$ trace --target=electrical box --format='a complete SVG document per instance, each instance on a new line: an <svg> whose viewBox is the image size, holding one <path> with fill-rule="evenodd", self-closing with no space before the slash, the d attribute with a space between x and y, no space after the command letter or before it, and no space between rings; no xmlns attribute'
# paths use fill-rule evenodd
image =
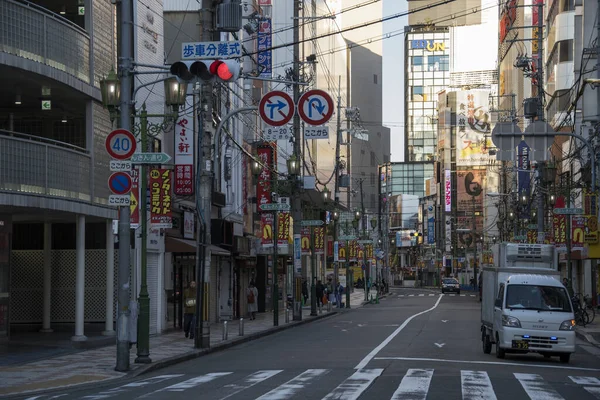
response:
<svg viewBox="0 0 600 400"><path fill-rule="evenodd" d="M225 1L217 6L217 16L216 27L219 32L238 32L242 27L242 7L241 0L223 0Z"/></svg>

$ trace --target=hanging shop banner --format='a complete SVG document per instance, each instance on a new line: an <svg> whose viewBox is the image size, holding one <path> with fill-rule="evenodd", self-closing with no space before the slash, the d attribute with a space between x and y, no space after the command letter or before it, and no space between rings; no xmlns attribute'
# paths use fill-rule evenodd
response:
<svg viewBox="0 0 600 400"><path fill-rule="evenodd" d="M567 225L567 215L563 214L559 214L553 213L553 228L554 244L558 251L562 252L566 251L566 247L567 239L566 241ZM565 200L563 196L559 196L556 200L555 208L565 208Z"/></svg>
<svg viewBox="0 0 600 400"><path fill-rule="evenodd" d="M428 244L431 244L435 243L435 219L434 217L430 217L427 221L427 232Z"/></svg>
<svg viewBox="0 0 600 400"><path fill-rule="evenodd" d="M457 178L457 208L459 212L465 212L469 214L483 211L483 200L484 196L483 191L485 181L486 171L484 170L461 170L456 172Z"/></svg>
<svg viewBox="0 0 600 400"><path fill-rule="evenodd" d="M195 223L194 214L191 212L184 211L184 216L183 233L184 239L194 239L195 227Z"/></svg>
<svg viewBox="0 0 600 400"><path fill-rule="evenodd" d="M453 108L456 110L456 116L458 128L456 136L457 166L488 165L491 160L496 158L489 155L489 149L492 148L491 133L491 119L489 111L489 91L460 91L456 93L456 103Z"/></svg>
<svg viewBox="0 0 600 400"><path fill-rule="evenodd" d="M151 226L155 228L172 228L172 212L171 208L172 204L172 172L168 169L150 169L150 179L149 183L151 196L150 205L151 203Z"/></svg>
<svg viewBox="0 0 600 400"><path fill-rule="evenodd" d="M586 218L586 227L584 235L584 242L589 244L593 244L598 243L599 239L598 226L598 214L597 216L598 198L597 193L584 189L583 194L583 202L584 214Z"/></svg>
<svg viewBox="0 0 600 400"><path fill-rule="evenodd" d="M451 180L451 170L447 169L445 171L444 181L445 189L445 211L447 212L451 212L451 193L452 189Z"/></svg>
<svg viewBox="0 0 600 400"><path fill-rule="evenodd" d="M365 245L366 257L369 259L374 259L373 245L371 244L367 244Z"/></svg>
<svg viewBox="0 0 600 400"><path fill-rule="evenodd" d="M277 212L278 218L278 229L277 233L278 239L278 246L282 247L284 246L288 246L290 238L290 212Z"/></svg>
<svg viewBox="0 0 600 400"><path fill-rule="evenodd" d="M364 248L359 246L357 250L357 256L358 260L364 260L366 254Z"/></svg>
<svg viewBox="0 0 600 400"><path fill-rule="evenodd" d="M273 227L274 215L271 213L262 213L261 216L261 247L273 247Z"/></svg>
<svg viewBox="0 0 600 400"><path fill-rule="evenodd" d="M349 242L349 261L353 262L357 261L358 247L358 242L355 240L353 240Z"/></svg>
<svg viewBox="0 0 600 400"><path fill-rule="evenodd" d="M132 182L130 194L130 227L133 229L138 229L140 222L140 210L139 206L140 194L139 178L140 174L140 168L133 168L130 174Z"/></svg>
<svg viewBox="0 0 600 400"><path fill-rule="evenodd" d="M257 205L270 204L272 201L271 195L272 177L272 172L270 168L273 164L273 148L269 146L260 146L257 150L257 156L263 167L259 175L257 185ZM258 207L259 212L262 211Z"/></svg>
<svg viewBox="0 0 600 400"><path fill-rule="evenodd" d="M584 240L584 236L587 218L581 215L572 215L571 218L571 251L579 251L583 250Z"/></svg>
<svg viewBox="0 0 600 400"><path fill-rule="evenodd" d="M272 22L270 18L263 18L258 20L257 47L258 52L257 56L258 70L260 73L260 77L271 78L272 72L272 50L270 50L272 46Z"/></svg>
<svg viewBox="0 0 600 400"><path fill-rule="evenodd" d="M177 195L190 196L194 194L194 173L193 169L194 161L194 134L192 117L188 115L181 115L178 119L175 125L175 178L174 193Z"/></svg>
<svg viewBox="0 0 600 400"><path fill-rule="evenodd" d="M315 229L314 227L315 241L315 254L319 255L324 254L324 238L325 228L323 227L316 227Z"/></svg>
<svg viewBox="0 0 600 400"><path fill-rule="evenodd" d="M341 262L346 262L347 256L348 241L339 241L338 244L338 261Z"/></svg>
<svg viewBox="0 0 600 400"><path fill-rule="evenodd" d="M311 247L310 238L310 228L308 227L302 227L301 230L301 254L304 255L309 255L311 254L311 250L310 245Z"/></svg>

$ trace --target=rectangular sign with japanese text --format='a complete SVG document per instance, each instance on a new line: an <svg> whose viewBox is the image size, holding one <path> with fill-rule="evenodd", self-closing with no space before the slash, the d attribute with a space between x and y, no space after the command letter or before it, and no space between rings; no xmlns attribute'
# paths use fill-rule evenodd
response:
<svg viewBox="0 0 600 400"><path fill-rule="evenodd" d="M229 41L225 42L215 41L210 42L186 42L182 43L182 60L196 60L205 59L228 58L238 58L242 56L241 45L239 41Z"/></svg>
<svg viewBox="0 0 600 400"><path fill-rule="evenodd" d="M172 172L168 169L151 169L149 182L150 194L151 226L157 228L172 228Z"/></svg>
<svg viewBox="0 0 600 400"><path fill-rule="evenodd" d="M314 227L315 241L315 254L319 255L324 253L325 248L324 247L324 234L325 230L324 227L316 227L315 229Z"/></svg>
<svg viewBox="0 0 600 400"><path fill-rule="evenodd" d="M272 202L271 195L272 175L271 168L273 164L273 149L269 146L262 146L257 148L257 155L260 162L263 166L258 177L257 188L257 203L259 213L260 211L260 206L264 204L269 204Z"/></svg>
<svg viewBox="0 0 600 400"><path fill-rule="evenodd" d="M302 255L309 255L311 254L310 233L311 235L310 229L312 228L306 227L302 227L301 230L301 251Z"/></svg>
<svg viewBox="0 0 600 400"><path fill-rule="evenodd" d="M452 187L451 182L451 171L448 169L446 169L445 172L444 182L445 186L445 211L447 212L451 212L451 191Z"/></svg>
<svg viewBox="0 0 600 400"><path fill-rule="evenodd" d="M259 26L257 38L258 44L258 56L257 54L258 70L261 77L271 78L272 72L272 50L270 50L272 46L272 24L270 18L263 18L258 20Z"/></svg>
<svg viewBox="0 0 600 400"><path fill-rule="evenodd" d="M140 210L139 206L140 196L140 187L139 185L140 169L136 167L137 168L133 168L130 174L132 183L130 194L130 227L134 229L138 229L140 222Z"/></svg>
<svg viewBox="0 0 600 400"><path fill-rule="evenodd" d="M277 212L278 220L278 229L277 233L278 239L278 246L282 247L288 245L290 237L290 212Z"/></svg>
<svg viewBox="0 0 600 400"><path fill-rule="evenodd" d="M194 134L192 117L187 115L183 115L179 117L175 126L175 179L174 192L178 195L190 196L194 194L194 173L193 169L194 163Z"/></svg>
<svg viewBox="0 0 600 400"><path fill-rule="evenodd" d="M273 247L273 225L274 217L272 213L266 213L261 215L261 246L266 247Z"/></svg>

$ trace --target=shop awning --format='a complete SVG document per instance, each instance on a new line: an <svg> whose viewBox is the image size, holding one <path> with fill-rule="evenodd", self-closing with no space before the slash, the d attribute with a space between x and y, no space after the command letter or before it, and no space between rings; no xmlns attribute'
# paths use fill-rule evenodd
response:
<svg viewBox="0 0 600 400"><path fill-rule="evenodd" d="M165 252L188 253L196 253L196 241L192 240L176 238L167 236L165 240ZM209 247L212 255L223 256L230 256L231 252L218 246L210 244Z"/></svg>

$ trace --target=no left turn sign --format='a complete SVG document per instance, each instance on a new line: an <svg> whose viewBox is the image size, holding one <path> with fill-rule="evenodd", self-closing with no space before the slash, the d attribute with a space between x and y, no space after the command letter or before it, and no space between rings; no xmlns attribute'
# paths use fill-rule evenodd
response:
<svg viewBox="0 0 600 400"><path fill-rule="evenodd" d="M289 123L294 114L294 103L291 97L286 93L282 91L271 91L264 95L261 99L259 106L259 112L262 119L267 125L278 127Z"/></svg>

